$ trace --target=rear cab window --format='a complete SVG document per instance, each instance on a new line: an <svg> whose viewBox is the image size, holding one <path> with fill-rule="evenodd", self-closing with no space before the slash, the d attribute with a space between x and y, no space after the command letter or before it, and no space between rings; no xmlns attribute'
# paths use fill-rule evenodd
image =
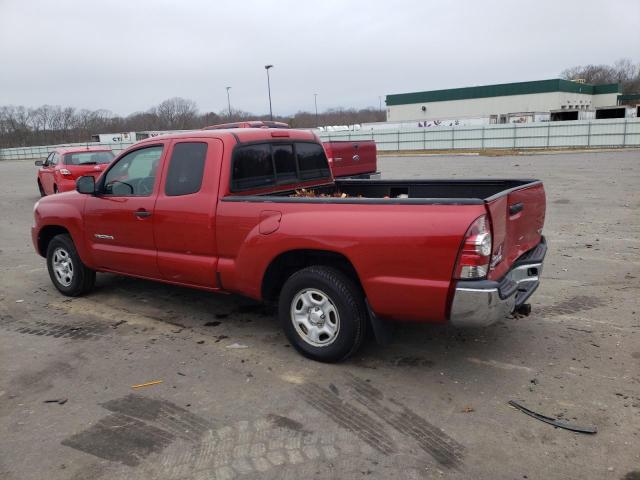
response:
<svg viewBox="0 0 640 480"><path fill-rule="evenodd" d="M323 148L320 144L309 142L272 142L238 146L234 151L232 162L231 191L234 192L264 188L279 185L295 184L317 179L329 179L331 175L327 159Z"/></svg>

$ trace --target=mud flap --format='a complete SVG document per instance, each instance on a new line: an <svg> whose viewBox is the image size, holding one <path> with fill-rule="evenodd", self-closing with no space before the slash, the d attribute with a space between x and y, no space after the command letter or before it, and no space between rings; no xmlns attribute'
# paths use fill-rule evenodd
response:
<svg viewBox="0 0 640 480"><path fill-rule="evenodd" d="M388 322L377 317L371 308L369 302L365 298L365 302L373 332L377 343L382 346L386 346L390 344L392 340L394 328L393 322Z"/></svg>

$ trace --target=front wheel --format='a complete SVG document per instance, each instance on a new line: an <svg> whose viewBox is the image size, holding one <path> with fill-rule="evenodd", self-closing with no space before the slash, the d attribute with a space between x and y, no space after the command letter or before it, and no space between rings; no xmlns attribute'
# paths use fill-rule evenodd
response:
<svg viewBox="0 0 640 480"><path fill-rule="evenodd" d="M73 297L81 295L91 290L95 283L96 273L84 265L79 256L71 237L67 234L61 234L53 238L49 244L47 250L47 266L50 277L54 285L62 294Z"/></svg>
<svg viewBox="0 0 640 480"><path fill-rule="evenodd" d="M46 196L45 192L41 183L39 179L37 182L38 189L41 197L42 197Z"/></svg>
<svg viewBox="0 0 640 480"><path fill-rule="evenodd" d="M279 317L286 335L294 347L306 357L323 362L338 362L351 356L359 347L364 336L366 324L366 312L361 290L343 273L333 268L321 266L311 266L295 273L284 283L279 300Z"/></svg>

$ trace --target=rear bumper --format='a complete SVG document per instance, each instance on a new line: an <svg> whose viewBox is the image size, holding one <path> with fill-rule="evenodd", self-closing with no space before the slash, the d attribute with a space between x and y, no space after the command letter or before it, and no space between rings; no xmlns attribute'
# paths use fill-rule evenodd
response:
<svg viewBox="0 0 640 480"><path fill-rule="evenodd" d="M547 249L546 239L543 237L540 243L533 249L526 253L515 262L512 267L502 280L498 281L482 280L461 281L457 282L450 313L450 323L457 327L480 327L489 325L509 315L518 306L524 303L532 295L539 285L544 259Z"/></svg>

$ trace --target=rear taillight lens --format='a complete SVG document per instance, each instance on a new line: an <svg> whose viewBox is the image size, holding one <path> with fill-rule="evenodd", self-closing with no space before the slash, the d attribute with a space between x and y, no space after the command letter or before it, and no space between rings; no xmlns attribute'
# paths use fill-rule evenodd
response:
<svg viewBox="0 0 640 480"><path fill-rule="evenodd" d="M67 169L63 168L59 170L62 175L69 176L71 175L71 172Z"/></svg>
<svg viewBox="0 0 640 480"><path fill-rule="evenodd" d="M454 276L458 279L476 279L483 278L488 274L492 249L492 240L491 231L488 218L485 214L475 220L467 230L457 262Z"/></svg>

